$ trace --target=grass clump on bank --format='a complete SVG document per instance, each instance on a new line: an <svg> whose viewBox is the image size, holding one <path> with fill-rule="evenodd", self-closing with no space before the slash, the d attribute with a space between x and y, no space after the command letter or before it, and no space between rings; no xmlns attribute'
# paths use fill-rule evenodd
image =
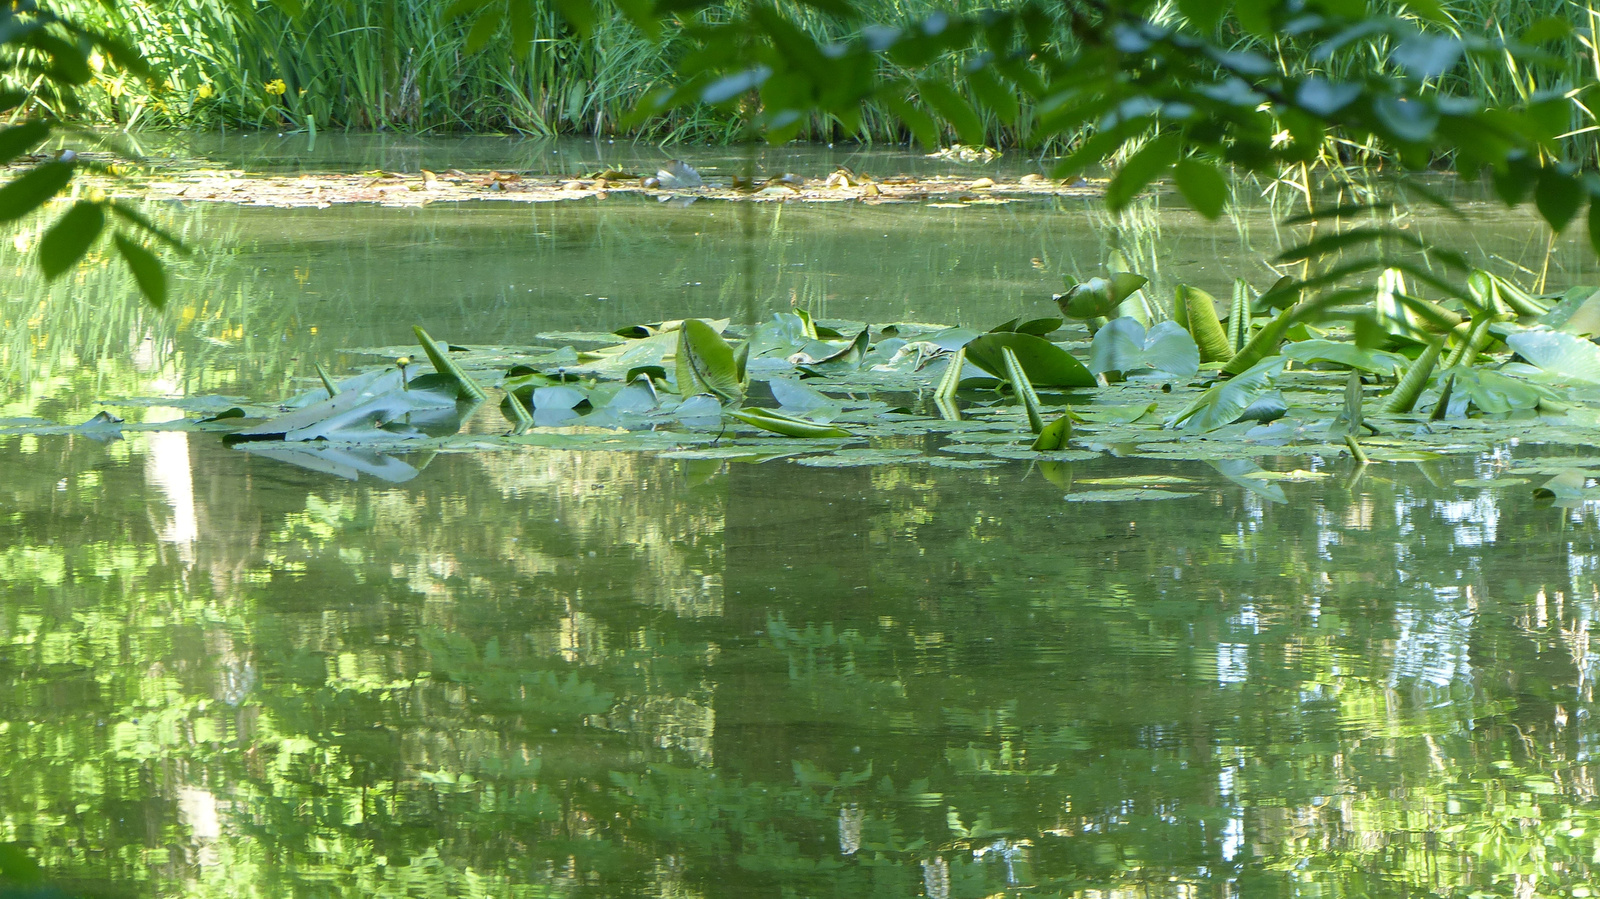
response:
<svg viewBox="0 0 1600 899"><path fill-rule="evenodd" d="M132 127L475 131L733 141L747 136L740 109L682 108L630 127L627 115L640 98L674 83L676 67L694 47L672 23L654 40L615 9L582 39L547 0L527 4L536 13L516 28L495 10L451 18L442 5L361 0L308 4L291 14L289 3L248 5L209 0L106 5L70 0L62 11L109 33L130 36L150 63L151 78L106 69L83 94L87 119ZM1524 33L1546 19L1570 23L1570 34L1548 43L1548 65L1531 67L1508 54L1500 65L1469 57L1437 81L1440 92L1479 97L1491 103L1525 102L1542 92L1564 92L1570 126L1562 148L1569 162L1600 161L1592 104L1571 85L1595 81L1600 62L1594 27L1600 16L1591 6L1548 0L1511 4L1491 0L1444 3L1429 30L1494 39ZM1217 27L1225 42L1237 34L1237 47L1269 52L1340 81L1393 69L1393 51L1380 36L1363 48L1316 64L1287 38L1268 48L1225 17ZM827 115L812 115L796 136L806 140L906 141L911 132L900 112L875 101L864 108L859 128L848 132ZM857 6L860 21L903 25L925 19L944 8L932 0L874 0ZM1014 125L986 115L982 127L992 146L1038 146L1034 111L1025 103ZM785 10L812 38L823 41L850 37L838 22L799 6ZM1330 160L1367 161L1377 157L1378 147L1335 138L1329 145ZM946 55L918 74L967 90L958 73L962 60ZM710 22L739 11L724 4L697 14ZM1057 19L1053 40L1069 47L1073 39L1064 21ZM1048 135L1058 149L1076 144L1082 133ZM1409 17L1405 5L1385 2L1372 11ZM1176 22L1176 9L1164 8L1158 13Z"/></svg>

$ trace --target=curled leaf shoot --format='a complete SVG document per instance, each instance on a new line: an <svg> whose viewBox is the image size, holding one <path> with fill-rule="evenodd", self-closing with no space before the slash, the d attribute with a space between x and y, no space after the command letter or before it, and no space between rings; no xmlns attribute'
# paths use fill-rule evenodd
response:
<svg viewBox="0 0 1600 899"><path fill-rule="evenodd" d="M1411 412L1426 385L1440 357L1443 340L1431 342L1420 356L1413 362L1389 397L1383 408L1386 414L1402 414Z"/></svg>
<svg viewBox="0 0 1600 899"><path fill-rule="evenodd" d="M1040 411L1040 403L1036 393L1013 349L1007 346L1002 348L1008 379L1017 395L1024 405L1031 430L1036 434L1041 434L1045 428Z"/></svg>

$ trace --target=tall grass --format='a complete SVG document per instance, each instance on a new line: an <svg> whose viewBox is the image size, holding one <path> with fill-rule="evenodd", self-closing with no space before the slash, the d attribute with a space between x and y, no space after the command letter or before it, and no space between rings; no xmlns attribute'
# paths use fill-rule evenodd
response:
<svg viewBox="0 0 1600 899"><path fill-rule="evenodd" d="M539 135L564 134L615 135L637 99L672 80L674 63L690 48L670 29L662 41L652 41L619 15L600 23L592 39L580 40L544 0L539 1L530 53L515 55L504 32L474 54L466 50L471 21L445 20L441 4L398 0L325 0L292 17L265 0L131 0L117 4L64 0L65 12L139 43L158 75L147 82L106 71L87 95L90 115L108 123L188 128L325 129L510 132ZM1514 36L1541 19L1555 17L1572 23L1574 35L1546 47L1562 64L1526 68L1510 57L1469 59L1437 85L1438 89L1508 103L1551 90L1567 91L1600 78L1600 49L1594 36L1600 17L1591 5L1564 0L1439 0L1446 22L1426 27L1491 37ZM729 141L746 136L734 113L691 109L655 119L629 133L647 137ZM800 133L801 139L901 142L909 136L903 122L885 107L868 104L858 133L847 134L829 117L815 116ZM1562 149L1573 162L1600 162L1600 123L1584 94L1570 94L1571 131ZM860 0L865 20L904 25L951 6L949 0ZM1384 43L1359 43L1321 66L1335 78L1387 70L1389 49ZM1027 108L1017 126L986 118L987 141L996 146L1070 145L1082 135L1032 135ZM805 30L822 40L848 37L836 22L797 2L788 7ZM1370 161L1377 149L1338 138L1328 146L1329 161ZM956 81L960 59L946 58L925 74ZM1304 50L1285 41L1268 47L1242 36L1270 54L1304 58ZM1402 0L1378 0L1374 11L1401 16L1413 15ZM1166 3L1157 14L1175 19L1175 5ZM724 5L701 14L716 17L735 7ZM1058 42L1069 47L1073 39L1063 29Z"/></svg>

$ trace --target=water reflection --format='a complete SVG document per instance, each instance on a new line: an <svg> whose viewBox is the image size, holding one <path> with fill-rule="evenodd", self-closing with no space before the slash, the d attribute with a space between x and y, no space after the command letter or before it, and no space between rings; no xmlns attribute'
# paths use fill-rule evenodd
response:
<svg viewBox="0 0 1600 899"><path fill-rule="evenodd" d="M1472 460L1429 477L1412 465L1376 466L1360 478L1283 483L1289 502L1268 503L1202 464L1132 463L1196 478L1204 494L1178 516L1160 504L1063 504L1060 488L1022 466L969 473L914 467L819 471L781 462L702 469L643 456L546 451L436 457L408 483L332 480L181 435L132 433L110 446L66 436L0 442L8 478L0 488L0 823L59 876L157 894L426 895L991 895L1019 889L1077 896L1553 892L1589 884L1595 827L1592 623L1600 612L1596 515L1537 504L1526 492L1456 489L1451 482L1515 460ZM1263 459L1280 471L1307 461Z"/></svg>

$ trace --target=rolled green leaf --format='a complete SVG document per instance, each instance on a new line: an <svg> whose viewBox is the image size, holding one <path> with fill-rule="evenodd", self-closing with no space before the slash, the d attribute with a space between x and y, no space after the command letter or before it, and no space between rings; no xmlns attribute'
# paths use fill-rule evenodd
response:
<svg viewBox="0 0 1600 899"><path fill-rule="evenodd" d="M1228 337L1217 317L1214 298L1208 292L1186 285L1179 285L1176 290L1177 302L1184 307L1184 322L1199 347L1202 362L1227 361L1234 356Z"/></svg>
<svg viewBox="0 0 1600 899"><path fill-rule="evenodd" d="M934 395L936 399L947 401L953 399L956 394L961 378L961 374L965 366L966 356L965 348L961 347L949 359L947 367L938 384Z"/></svg>
<svg viewBox="0 0 1600 899"><path fill-rule="evenodd" d="M836 437L852 437L851 433L831 424L820 423L761 408L750 408L728 411L730 416L758 428L790 437L803 438Z"/></svg>
<svg viewBox="0 0 1600 899"><path fill-rule="evenodd" d="M414 332L425 353L437 371L451 379L455 384L459 393L463 396L479 402L486 400L487 394L479 385L448 357L448 352L419 326L414 326Z"/></svg>
<svg viewBox="0 0 1600 899"><path fill-rule="evenodd" d="M1442 339L1429 344L1422 354L1414 361L1388 399L1383 408L1384 413L1399 414L1410 412L1423 391L1439 359L1443 344Z"/></svg>
<svg viewBox="0 0 1600 899"><path fill-rule="evenodd" d="M1043 433L1044 426L1039 408L1040 404L1036 393L1014 350L1006 345L1002 350L1007 376L1015 392L1025 407L1031 430L1036 434Z"/></svg>
<svg viewBox="0 0 1600 899"><path fill-rule="evenodd" d="M1072 435L1072 427L1070 412L1064 414L1040 430L1036 439L1029 448L1035 451L1053 451L1065 448Z"/></svg>
<svg viewBox="0 0 1600 899"><path fill-rule="evenodd" d="M1495 315L1485 312L1480 312L1465 335L1460 335L1456 346L1444 362L1444 367L1448 369L1464 363L1470 365L1489 338L1487 330L1489 324L1497 320Z"/></svg>
<svg viewBox="0 0 1600 899"><path fill-rule="evenodd" d="M1281 311L1277 316L1255 333L1240 351L1232 357L1222 369L1225 374L1234 375L1242 373L1276 352L1291 322L1295 307L1291 307Z"/></svg>
<svg viewBox="0 0 1600 899"><path fill-rule="evenodd" d="M1242 279L1236 279L1234 284L1231 309L1227 327L1227 332L1230 348L1235 355L1241 351L1250 338L1250 308L1249 285Z"/></svg>
<svg viewBox="0 0 1600 899"><path fill-rule="evenodd" d="M1439 396L1429 416L1430 421L1440 421L1444 419L1447 413L1455 382L1454 374L1447 375Z"/></svg>
<svg viewBox="0 0 1600 899"><path fill-rule="evenodd" d="M338 395L340 392L337 386L320 364L313 362L314 368L328 393L330 398Z"/></svg>

